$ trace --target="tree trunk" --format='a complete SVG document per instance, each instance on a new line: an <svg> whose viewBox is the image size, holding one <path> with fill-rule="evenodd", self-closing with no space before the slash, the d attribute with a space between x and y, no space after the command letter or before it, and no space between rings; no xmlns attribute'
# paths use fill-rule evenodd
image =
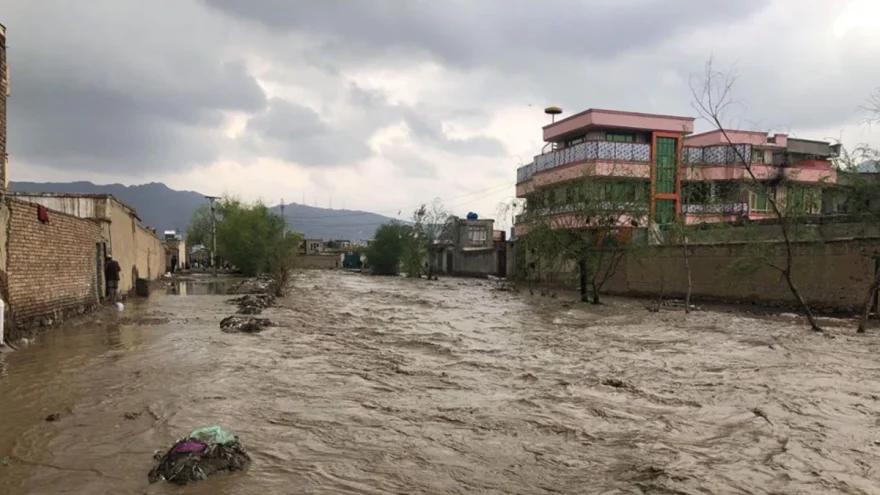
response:
<svg viewBox="0 0 880 495"><path fill-rule="evenodd" d="M585 261L582 260L578 262L579 276L579 283L580 297L582 302L589 302L588 293L588 279L587 266Z"/></svg>
<svg viewBox="0 0 880 495"><path fill-rule="evenodd" d="M864 301L861 315L858 328L856 333L865 333L867 329L867 325L870 313L871 307L877 291L880 286L880 271L878 271L869 289L866 297Z"/></svg>
<svg viewBox="0 0 880 495"><path fill-rule="evenodd" d="M800 305L810 325L812 330L819 332L823 331L816 320L811 309L802 296L799 290L792 279L790 271L783 271L783 275L792 293Z"/></svg>
<svg viewBox="0 0 880 495"><path fill-rule="evenodd" d="M597 305L601 304L599 289L595 281L592 284L592 304Z"/></svg>
<svg viewBox="0 0 880 495"><path fill-rule="evenodd" d="M689 313L691 305L692 285L691 268L690 270L689 259L688 244L687 235L684 238L684 259L686 271L687 281L687 288L685 300L685 313Z"/></svg>

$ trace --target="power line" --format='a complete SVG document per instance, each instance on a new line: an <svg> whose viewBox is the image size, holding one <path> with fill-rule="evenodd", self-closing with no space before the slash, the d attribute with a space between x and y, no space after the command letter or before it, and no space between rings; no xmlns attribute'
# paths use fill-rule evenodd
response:
<svg viewBox="0 0 880 495"><path fill-rule="evenodd" d="M334 220L339 218L352 217L375 214L379 215L397 212L408 211L413 208L417 208L424 203L419 203L408 207L396 208L383 211L369 212L356 212L339 215L302 216L289 216L293 220L298 220L319 219L323 220L332 219ZM506 182L508 183L499 184L482 190L474 191L447 199L449 201L479 194L492 190L496 190L492 194L499 192L504 188L514 186L514 183Z"/></svg>
<svg viewBox="0 0 880 495"><path fill-rule="evenodd" d="M302 228L328 227L335 228L350 228L362 226L382 225L388 222L387 220L371 222L362 222L347 224L341 224L318 222L303 222L299 221L294 218L291 223L293 227ZM476 198L461 202L452 206L463 206L491 196L500 192L499 186L494 187L486 190L498 189L492 193ZM322 220L332 222L343 215L338 216L314 218L311 220ZM502 186L506 187L510 184L505 184Z"/></svg>

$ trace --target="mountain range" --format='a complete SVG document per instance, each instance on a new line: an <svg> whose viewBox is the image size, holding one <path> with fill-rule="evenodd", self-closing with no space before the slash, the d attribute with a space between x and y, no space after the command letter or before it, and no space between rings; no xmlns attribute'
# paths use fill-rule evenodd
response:
<svg viewBox="0 0 880 495"><path fill-rule="evenodd" d="M119 184L100 185L89 182L52 183L20 182L10 181L9 189L18 192L36 192L100 194L111 194L137 211L144 224L156 228L160 231L175 230L185 235L187 226L194 211L206 202L204 194L198 192L173 190L162 183L152 183L130 186ZM389 222L393 218L365 211L323 208L294 203L284 205L283 214L291 229L302 233L308 238L360 240L372 238L375 230L379 225ZM273 211L280 214L280 206L274 206Z"/></svg>

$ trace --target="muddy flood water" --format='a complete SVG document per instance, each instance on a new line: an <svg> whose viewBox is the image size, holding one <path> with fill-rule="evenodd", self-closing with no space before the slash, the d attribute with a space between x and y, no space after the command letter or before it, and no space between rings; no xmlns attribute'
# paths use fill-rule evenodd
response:
<svg viewBox="0 0 880 495"><path fill-rule="evenodd" d="M318 271L300 274L294 292L263 313L283 325L258 335L224 334L217 323L235 310L208 277L127 305L123 313L111 311L48 331L25 349L0 352L0 494L481 494L770 493L779 494L880 493L880 337L854 335L852 327L835 329L832 338L810 333L801 321L780 317L759 318L720 312L646 311L642 301L615 301L603 308L499 291L488 281L448 279L432 282ZM255 460L249 471L184 487L146 483L153 453L194 429L217 423L239 435ZM56 422L44 421L53 412L61 416Z"/></svg>

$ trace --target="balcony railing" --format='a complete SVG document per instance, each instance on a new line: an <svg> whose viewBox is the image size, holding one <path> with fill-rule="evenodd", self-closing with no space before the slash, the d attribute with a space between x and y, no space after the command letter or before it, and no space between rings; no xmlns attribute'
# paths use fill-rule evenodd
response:
<svg viewBox="0 0 880 495"><path fill-rule="evenodd" d="M531 163L517 169L517 184L525 181L531 179L535 172L535 163Z"/></svg>
<svg viewBox="0 0 880 495"><path fill-rule="evenodd" d="M599 160L649 163L651 158L651 145L646 143L627 143L604 141L589 141L572 146L536 156L534 162L535 172L539 172L552 169L561 166L582 161Z"/></svg>
<svg viewBox="0 0 880 495"><path fill-rule="evenodd" d="M723 145L703 147L696 147L684 146L682 150L682 160L683 164L696 165L733 166L742 164L741 156L750 162L763 163L763 153L758 161L752 155L752 146L748 144L739 144L734 147L729 145Z"/></svg>
<svg viewBox="0 0 880 495"><path fill-rule="evenodd" d="M686 204L682 206L682 212L688 214L741 214L748 213L749 208L747 203L728 203L726 204Z"/></svg>
<svg viewBox="0 0 880 495"><path fill-rule="evenodd" d="M578 204L561 204L550 207L534 208L526 212L515 216L514 221L516 223L526 222L530 218L571 213L583 213L586 217L595 212L602 211L606 211L616 212L622 215L638 216L647 214L647 204L640 202L622 202L602 201L602 202L587 206Z"/></svg>

